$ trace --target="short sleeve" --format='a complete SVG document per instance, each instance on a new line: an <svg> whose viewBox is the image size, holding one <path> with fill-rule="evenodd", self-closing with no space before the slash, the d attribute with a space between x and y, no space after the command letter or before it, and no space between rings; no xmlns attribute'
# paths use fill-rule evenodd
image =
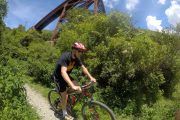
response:
<svg viewBox="0 0 180 120"><path fill-rule="evenodd" d="M62 66L63 66L67 67L68 65L68 60L66 54L63 54L60 59L58 64Z"/></svg>
<svg viewBox="0 0 180 120"><path fill-rule="evenodd" d="M77 58L76 61L76 65L78 66L82 66L83 64L81 60L82 59Z"/></svg>

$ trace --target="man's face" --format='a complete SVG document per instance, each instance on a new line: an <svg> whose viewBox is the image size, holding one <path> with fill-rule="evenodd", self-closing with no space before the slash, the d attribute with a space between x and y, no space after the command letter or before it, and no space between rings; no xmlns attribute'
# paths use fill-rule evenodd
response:
<svg viewBox="0 0 180 120"><path fill-rule="evenodd" d="M79 58L81 55L83 53L77 50L75 50L75 54L76 58Z"/></svg>

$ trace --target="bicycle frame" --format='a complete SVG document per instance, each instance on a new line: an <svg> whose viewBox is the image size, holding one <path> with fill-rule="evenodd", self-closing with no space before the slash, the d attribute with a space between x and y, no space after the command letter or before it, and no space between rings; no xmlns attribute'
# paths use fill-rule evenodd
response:
<svg viewBox="0 0 180 120"><path fill-rule="evenodd" d="M68 103L66 104L70 104L72 108L82 99L85 97L89 99L86 101L90 101L94 100L93 95L94 94L87 91L89 88L88 89L89 85L91 88L93 86L90 86L92 83L91 81L87 86L85 85L84 87L80 87L82 88L82 92L81 93L77 93L74 91L72 91L68 92L69 97L68 98Z"/></svg>
<svg viewBox="0 0 180 120"><path fill-rule="evenodd" d="M112 120L116 120L113 111L106 105L98 101L95 101L93 97L94 92L94 86L91 84L94 82L90 82L90 83L83 86L81 86L82 92L73 91L69 89L67 92L68 96L67 106L66 107L68 114L72 115L74 114L73 109L76 104L80 101L83 100L82 103L81 114L84 120L89 117L94 119L95 116L96 120L99 120L100 116L104 117L104 115L106 119L107 117ZM56 88L49 91L48 95L48 99L51 106L54 111L55 112L62 113L62 110L59 105L61 104L61 98L59 92L59 87L56 81L54 80L55 85L56 83ZM100 111L102 110L106 112L108 114L103 114L99 114L99 109ZM53 100L51 98L51 94L53 97L53 92L55 96L55 100ZM91 116L86 116L86 114L89 115ZM88 109L89 108L91 109ZM89 113L91 114L88 114Z"/></svg>
<svg viewBox="0 0 180 120"><path fill-rule="evenodd" d="M67 90L67 92L69 96L68 95L67 106L69 104L71 107L72 108L76 105L78 101L79 101L85 97L89 98L91 99L87 101L91 101L94 100L93 95L93 93L88 93L87 90L91 87L92 87L93 82L89 82L89 83L83 86L81 86L82 92L80 93L75 92L77 91L72 91L71 89ZM58 82L57 84L57 80L54 75L53 78L52 78L56 86L55 90L59 93L60 88ZM77 94L78 96L76 99ZM73 100L72 98L73 96Z"/></svg>

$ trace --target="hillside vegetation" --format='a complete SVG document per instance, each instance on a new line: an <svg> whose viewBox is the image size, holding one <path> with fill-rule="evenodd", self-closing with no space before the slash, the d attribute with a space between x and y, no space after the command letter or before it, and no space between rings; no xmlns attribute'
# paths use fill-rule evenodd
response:
<svg viewBox="0 0 180 120"><path fill-rule="evenodd" d="M36 83L51 88L52 84L50 77L53 71L56 62L62 52L71 50L71 44L75 41L81 41L87 46L89 50L82 58L85 64L98 81L98 99L102 101L115 111L118 119L130 119L155 120L174 119L174 112L180 108L180 98L178 88L180 75L178 77L180 64L179 50L180 46L180 36L178 32L171 34L166 31L158 32L154 32L135 28L132 23L131 18L125 14L117 12L113 12L106 16L102 14L96 15L84 10L72 10L67 17L69 22L63 25L61 25L62 29L55 47L51 46L49 42L52 32L46 30L39 32L32 30L26 31L22 25L14 29L6 28L2 20L6 12L5 8L3 13L0 11L1 16L0 27L0 43L1 47L0 68L0 118L8 119L12 119L15 117L18 119L38 119L37 115L30 108L25 99L25 95L22 89L23 84L27 81L31 79ZM71 75L78 79L77 74L76 69ZM4 1L4 0L0 0L0 6L7 4Z"/></svg>

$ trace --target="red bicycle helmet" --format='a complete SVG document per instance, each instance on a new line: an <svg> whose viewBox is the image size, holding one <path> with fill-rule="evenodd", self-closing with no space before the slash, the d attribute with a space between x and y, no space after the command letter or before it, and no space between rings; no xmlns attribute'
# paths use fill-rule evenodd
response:
<svg viewBox="0 0 180 120"><path fill-rule="evenodd" d="M87 51L86 47L81 43L79 42L75 42L74 44L73 42L72 48L77 50L81 52L83 52Z"/></svg>

